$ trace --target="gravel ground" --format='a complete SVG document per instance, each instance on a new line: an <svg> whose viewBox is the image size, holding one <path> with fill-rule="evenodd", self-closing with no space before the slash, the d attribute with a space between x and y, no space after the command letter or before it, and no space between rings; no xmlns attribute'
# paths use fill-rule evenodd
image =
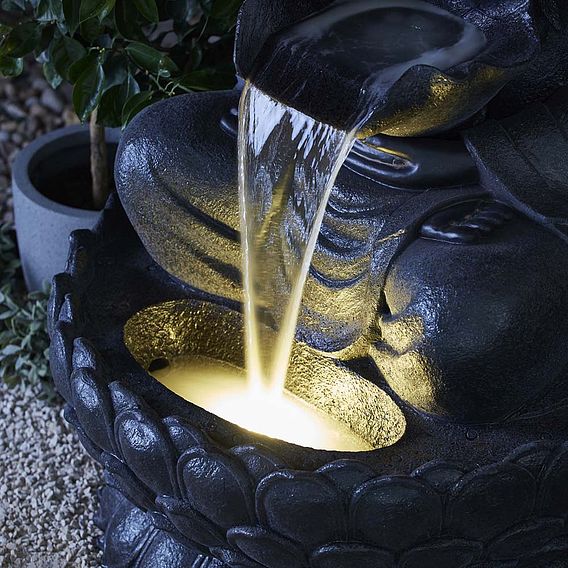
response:
<svg viewBox="0 0 568 568"><path fill-rule="evenodd" d="M10 389L0 383L0 430L3 434L0 438L0 535L0 567L45 568L72 568L100 566L100 556L96 542L101 533L92 521L98 504L97 489L100 484L101 472L80 445L75 434L62 417L62 406L41 400L41 387L22 386Z"/></svg>
<svg viewBox="0 0 568 568"><path fill-rule="evenodd" d="M92 521L98 503L96 493L101 477L101 470L84 452L76 436L62 417L62 404L44 401L41 388L24 384L14 389L9 389L0 382L0 508L0 568L81 568L100 566L100 553L95 544L101 533ZM0 222L12 224L13 218L10 182L10 165L17 151L38 136L59 127L78 122L71 110L65 93L52 91L42 77L40 68L33 66L27 74L15 80L0 79Z"/></svg>

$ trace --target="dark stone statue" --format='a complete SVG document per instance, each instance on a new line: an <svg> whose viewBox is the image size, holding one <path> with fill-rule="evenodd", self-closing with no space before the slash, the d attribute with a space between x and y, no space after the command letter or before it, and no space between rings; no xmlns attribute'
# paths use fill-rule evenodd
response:
<svg viewBox="0 0 568 568"><path fill-rule="evenodd" d="M324 351L340 351L363 343L389 385L402 400L421 411L454 421L474 423L499 421L531 410L549 396L554 400L566 394L568 319L568 8L563 2L515 0L484 2L473 0L437 0L420 18L425 43L451 42L473 26L484 38L465 62L450 57L443 70L423 65L400 67L388 85L374 90L375 111L361 127L360 137L339 176L329 203L306 287L298 338ZM241 299L239 228L235 129L239 91L188 95L155 105L138 117L124 134L116 172L119 194L131 221L151 255L167 271L189 285L235 302ZM344 61L318 59L318 44L304 46L312 58L292 48L298 21L332 4L327 0L276 1L247 0L238 29L236 60L240 75L251 78L268 93L337 126L348 125L361 101L356 97L368 75L386 73L383 65L359 64L346 76ZM407 14L382 29L389 38L402 37L383 53L377 47L372 57L404 62L416 30ZM298 97L285 85L304 80L310 78ZM359 313L369 314L362 327L354 316ZM388 0L381 0L388 14L395 10Z"/></svg>
<svg viewBox="0 0 568 568"><path fill-rule="evenodd" d="M304 31L312 25L337 25L331 0L246 0L239 23L236 59L241 78L252 78L268 92L340 127L360 118L361 105L372 110L360 123L360 136L333 188L307 284L298 335L310 356L294 386L317 385L318 378L332 377L335 388L342 373L384 396L348 405L364 431L384 421L392 439L374 451L353 453L318 451L248 432L175 395L147 373L152 362L175 357L198 346L242 366L241 268L236 169L236 112L240 91L180 96L149 108L130 125L123 138L115 171L121 203L112 195L96 230L74 232L66 272L55 277L49 307L50 359L55 386L67 402L65 412L89 454L105 467L98 522L103 531L103 567L116 568L566 568L568 556L568 160L568 4L562 0L376 0L379 29L392 40L392 51L363 59L346 70L345 61L320 59L321 44ZM439 67L409 64L429 49L440 50ZM301 67L292 48L299 37L310 56ZM268 65L273 59L287 67L288 81ZM314 360L337 366L333 372L321 373ZM317 391L334 406L334 388ZM476 40L466 49L457 49L464 34ZM389 400L396 414L375 400ZM295 88L307 74L306 90ZM351 0L350 9L369 0Z"/></svg>

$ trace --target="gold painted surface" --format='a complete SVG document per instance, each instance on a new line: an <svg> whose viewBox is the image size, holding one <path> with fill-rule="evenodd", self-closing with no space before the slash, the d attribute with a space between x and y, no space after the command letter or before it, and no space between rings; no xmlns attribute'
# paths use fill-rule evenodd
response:
<svg viewBox="0 0 568 568"><path fill-rule="evenodd" d="M389 106L388 112L381 111L379 115L370 119L359 132L357 138L364 139L380 133L395 137L408 137L421 136L445 127L462 122L481 109L479 101L489 101L507 81L509 73L505 70L489 66L480 66L473 74L465 79L456 79L433 69L429 79L429 83L425 88L425 94L410 108L396 108L396 102ZM396 101L397 97L393 95L392 100Z"/></svg>
<svg viewBox="0 0 568 568"><path fill-rule="evenodd" d="M294 346L286 385L286 389L310 404L345 424L373 448L381 448L394 444L403 436L406 425L403 413L386 393L378 387L355 373L338 360L310 348L304 344L296 342ZM127 323L124 330L125 345L142 368L147 369L152 361L162 358L170 360L190 354L212 358L242 368L244 364L242 315L232 310L211 303L194 300L182 300L167 302L146 308L133 316Z"/></svg>

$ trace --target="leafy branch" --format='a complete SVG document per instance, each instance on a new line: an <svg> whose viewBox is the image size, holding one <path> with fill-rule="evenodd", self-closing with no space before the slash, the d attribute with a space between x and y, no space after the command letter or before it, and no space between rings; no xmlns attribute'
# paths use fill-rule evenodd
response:
<svg viewBox="0 0 568 568"><path fill-rule="evenodd" d="M48 290L27 294L21 276L17 247L11 231L4 224L0 226L0 379L10 386L15 386L22 381L34 384L41 383L47 396L52 397L54 393L49 377L49 369L48 356L49 340L46 327L47 323L47 310Z"/></svg>
<svg viewBox="0 0 568 568"><path fill-rule="evenodd" d="M140 111L153 102L189 91L228 89L235 85L235 72L232 61L235 22L242 0L0 0L0 76L13 77L22 73L26 56L32 55L42 64L45 77L53 89L66 82L73 86L73 104L80 121L91 120L91 133L104 142L103 127L124 127ZM92 172L106 168L104 147L92 153ZM101 195L98 205L103 206L107 192L95 188L93 195ZM98 174L95 178L104 180L106 176Z"/></svg>

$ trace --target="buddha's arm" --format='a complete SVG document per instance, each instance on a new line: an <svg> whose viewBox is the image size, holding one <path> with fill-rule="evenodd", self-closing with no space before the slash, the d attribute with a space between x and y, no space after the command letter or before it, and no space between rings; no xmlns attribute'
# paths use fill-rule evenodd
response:
<svg viewBox="0 0 568 568"><path fill-rule="evenodd" d="M548 227L562 237L568 240L568 88L562 88L545 102L537 103L515 115L501 120L489 120L465 133L466 143L477 164L481 175L482 185L498 198L510 203L533 219Z"/></svg>

